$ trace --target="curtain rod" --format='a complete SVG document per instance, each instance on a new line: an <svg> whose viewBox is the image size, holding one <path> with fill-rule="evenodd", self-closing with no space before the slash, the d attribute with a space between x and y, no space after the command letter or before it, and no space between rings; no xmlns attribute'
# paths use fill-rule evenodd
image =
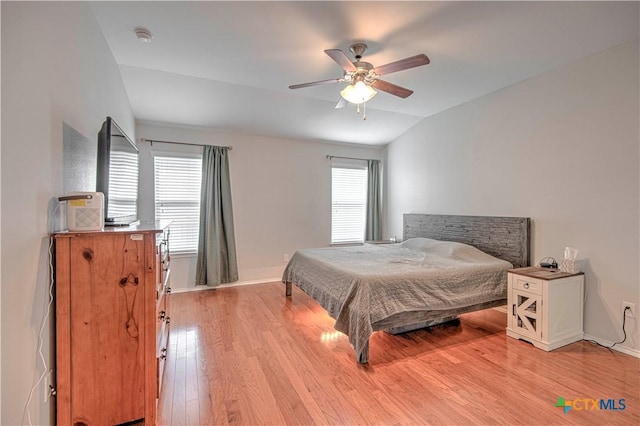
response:
<svg viewBox="0 0 640 426"><path fill-rule="evenodd" d="M337 156L327 155L326 158L331 160L331 159L335 158L344 159L356 160L367 161L380 161L378 160L372 159L368 159L351 157Z"/></svg>
<svg viewBox="0 0 640 426"><path fill-rule="evenodd" d="M153 147L153 142L164 143L176 144L180 145L201 146L206 146L203 144L197 144L181 142L169 141L147 139L145 138L140 138L141 142L149 142ZM227 148L228 150L232 150L233 146L223 146L223 148Z"/></svg>

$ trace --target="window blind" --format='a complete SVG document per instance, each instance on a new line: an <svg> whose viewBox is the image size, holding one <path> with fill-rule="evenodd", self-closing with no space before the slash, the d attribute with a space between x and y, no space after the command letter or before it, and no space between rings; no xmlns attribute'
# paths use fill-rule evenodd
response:
<svg viewBox="0 0 640 426"><path fill-rule="evenodd" d="M110 154L108 216L113 217L131 215L137 212L136 206L138 195L138 153L133 153L113 150Z"/></svg>
<svg viewBox="0 0 640 426"><path fill-rule="evenodd" d="M359 242L364 240L366 214L367 170L363 167L348 167L332 166L332 217L331 244L341 244Z"/></svg>
<svg viewBox="0 0 640 426"><path fill-rule="evenodd" d="M176 253L196 253L198 247L200 196L202 159L197 157L185 157L158 155L154 156L155 183L155 220L171 220L171 252Z"/></svg>

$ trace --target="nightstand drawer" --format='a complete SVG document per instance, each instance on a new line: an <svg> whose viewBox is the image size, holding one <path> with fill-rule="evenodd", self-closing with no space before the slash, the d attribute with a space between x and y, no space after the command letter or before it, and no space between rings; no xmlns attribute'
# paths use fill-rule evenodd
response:
<svg viewBox="0 0 640 426"><path fill-rule="evenodd" d="M535 294L542 295L542 281L540 280L524 276L517 275L513 275L513 288L519 290L524 291Z"/></svg>

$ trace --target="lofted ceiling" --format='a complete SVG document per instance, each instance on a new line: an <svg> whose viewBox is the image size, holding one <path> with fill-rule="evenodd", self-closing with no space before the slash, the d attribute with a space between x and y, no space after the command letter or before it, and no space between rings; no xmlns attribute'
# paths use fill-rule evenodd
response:
<svg viewBox="0 0 640 426"><path fill-rule="evenodd" d="M228 129L269 136L379 145L392 141L424 118L502 88L639 37L638 2L337 2L242 2L167 2L143 1L139 2L91 2L90 6L120 68L124 84L136 119L173 125ZM383 79L415 91L413 95L404 100L382 92L367 103L367 121L357 114L354 104L342 109L334 109L344 83L289 90L288 85L341 77L342 70L323 50L339 48L349 55L348 47L355 42L365 42L369 47L363 59L377 66L422 53L430 58L432 64L391 74ZM133 29L147 27L155 36L151 43L138 42Z"/></svg>

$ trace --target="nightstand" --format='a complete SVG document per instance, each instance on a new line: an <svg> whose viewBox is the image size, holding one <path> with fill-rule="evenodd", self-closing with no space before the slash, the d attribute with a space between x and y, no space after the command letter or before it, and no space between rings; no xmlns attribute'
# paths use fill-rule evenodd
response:
<svg viewBox="0 0 640 426"><path fill-rule="evenodd" d="M583 339L583 296L584 274L580 273L570 274L544 268L527 267L508 270L508 317L506 333L510 337L527 341L531 343L538 348L548 351Z"/></svg>

